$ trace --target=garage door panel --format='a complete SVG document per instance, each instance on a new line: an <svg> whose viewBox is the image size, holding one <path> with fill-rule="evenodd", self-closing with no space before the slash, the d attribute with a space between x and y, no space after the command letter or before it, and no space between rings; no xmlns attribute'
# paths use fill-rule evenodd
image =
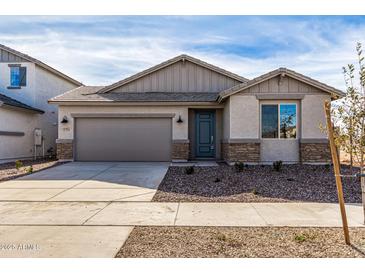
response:
<svg viewBox="0 0 365 274"><path fill-rule="evenodd" d="M171 157L171 141L172 137L171 124L171 118L76 118L76 135L75 139L76 153L76 160L83 161L170 161Z"/></svg>

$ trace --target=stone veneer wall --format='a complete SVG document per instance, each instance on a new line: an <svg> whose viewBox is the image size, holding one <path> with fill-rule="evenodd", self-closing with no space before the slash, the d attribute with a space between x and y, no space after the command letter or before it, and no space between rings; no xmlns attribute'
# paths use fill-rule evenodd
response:
<svg viewBox="0 0 365 274"><path fill-rule="evenodd" d="M302 163L330 163L331 161L331 155L329 143L325 143L300 143L300 159Z"/></svg>
<svg viewBox="0 0 365 274"><path fill-rule="evenodd" d="M239 162L237 161L244 162L256 163L260 162L260 143L253 143L255 142L249 143L231 143L225 142L223 143L222 144L222 157L225 161L230 162Z"/></svg>
<svg viewBox="0 0 365 274"><path fill-rule="evenodd" d="M65 142L56 140L58 141L56 142L57 152L57 159L62 160L69 160L73 159L73 143L69 141Z"/></svg>
<svg viewBox="0 0 365 274"><path fill-rule="evenodd" d="M184 161L189 159L189 154L190 146L189 141L183 141L185 142L177 141L173 141L172 146L172 160L184 160Z"/></svg>

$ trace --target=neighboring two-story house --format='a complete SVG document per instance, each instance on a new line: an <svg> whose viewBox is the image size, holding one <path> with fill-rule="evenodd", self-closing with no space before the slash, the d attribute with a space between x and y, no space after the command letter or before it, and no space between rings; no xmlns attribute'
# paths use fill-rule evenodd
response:
<svg viewBox="0 0 365 274"><path fill-rule="evenodd" d="M57 137L58 121L57 107L53 105L48 104L47 100L64 92L82 85L81 83L74 79L53 68L34 58L0 44L0 162L30 158L34 157L36 149L38 156L42 156L44 150L45 155L55 154L56 148L55 141ZM41 141L35 148L35 139ZM35 131L40 136L35 138Z"/></svg>

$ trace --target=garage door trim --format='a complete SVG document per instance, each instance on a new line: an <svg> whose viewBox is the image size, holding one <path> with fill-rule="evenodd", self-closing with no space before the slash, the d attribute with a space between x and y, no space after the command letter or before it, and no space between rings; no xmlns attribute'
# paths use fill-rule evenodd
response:
<svg viewBox="0 0 365 274"><path fill-rule="evenodd" d="M176 116L176 114L174 113L145 113L141 114L137 113L115 114L107 113L106 114L100 113L72 113L71 116L75 118L172 118Z"/></svg>

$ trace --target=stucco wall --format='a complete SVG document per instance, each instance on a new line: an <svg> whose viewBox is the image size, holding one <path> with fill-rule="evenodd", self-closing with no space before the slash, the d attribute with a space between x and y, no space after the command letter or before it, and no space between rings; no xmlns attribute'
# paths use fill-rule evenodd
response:
<svg viewBox="0 0 365 274"><path fill-rule="evenodd" d="M157 106L91 106L64 106L60 105L59 108L59 120L62 120L63 116L67 116L69 122L66 124L59 123L59 129L58 139L74 139L74 119L71 114L142 114L154 114L175 114L175 117L173 118L172 131L172 136L173 140L188 140L188 107L182 106L183 107ZM175 123L178 118L180 114L183 121L183 123Z"/></svg>
<svg viewBox="0 0 365 274"><path fill-rule="evenodd" d="M225 103L222 115L223 127L222 126L223 134L223 138L224 140L228 140L230 137L230 98L227 98L225 102Z"/></svg>
<svg viewBox="0 0 365 274"><path fill-rule="evenodd" d="M48 99L65 92L76 87L76 85L37 66L33 63L27 62L15 62L5 63L0 63L0 92L5 95L36 108L42 109L45 113L41 115L36 115L27 113L25 114L20 110L18 115L13 115L12 122L19 131L23 131L22 127L26 126L24 130L28 130L28 127L36 123L38 128L42 129L42 133L44 137L45 146L45 151L52 147L55 153L56 148L55 141L57 137L57 128L58 120L57 111L57 106L48 104ZM6 147L7 152L11 151L13 147L14 157L21 155L33 156L29 152L29 143L33 143L33 127L32 134L21 137L25 142L18 142L19 138L17 140L12 137L6 137L3 141ZM18 64L27 67L26 86L16 89L8 89L10 82L10 71L9 64ZM0 116L0 130L5 130L4 127L10 122L4 116ZM28 123L24 124L24 118L26 115ZM0 160L6 157L0 154ZM36 118L36 122L31 120ZM14 141L18 145L13 145ZM15 109L12 113L16 113Z"/></svg>
<svg viewBox="0 0 365 274"><path fill-rule="evenodd" d="M327 138L326 133L320 130L319 124L325 125L326 121L325 120L324 104L325 100L330 100L330 96L325 94L321 95L305 95L305 96L301 103L302 107L302 133L301 137L305 139L306 138Z"/></svg>
<svg viewBox="0 0 365 274"><path fill-rule="evenodd" d="M36 65L35 82L35 88L34 92L35 96L35 101L34 106L41 109L46 112L40 116L40 125L42 129L44 137L45 147L46 152L52 146L54 153L56 149L55 139L57 139L58 131L58 109L56 105L48 104L48 100L53 97L63 93L78 86L65 80L37 66Z"/></svg>
<svg viewBox="0 0 365 274"><path fill-rule="evenodd" d="M251 96L233 95L230 99L230 139L238 139L242 138L249 139L257 139L259 136L259 100L257 100L255 96Z"/></svg>
<svg viewBox="0 0 365 274"><path fill-rule="evenodd" d="M24 132L25 136L6 136L0 135L0 162L4 161L7 159L18 159L32 157L33 155L33 148L34 141L33 135L34 129L40 127L39 114L32 114L27 112L23 112L16 110L0 107L0 115L1 123L0 130L5 131ZM41 149L37 152L41 153Z"/></svg>

